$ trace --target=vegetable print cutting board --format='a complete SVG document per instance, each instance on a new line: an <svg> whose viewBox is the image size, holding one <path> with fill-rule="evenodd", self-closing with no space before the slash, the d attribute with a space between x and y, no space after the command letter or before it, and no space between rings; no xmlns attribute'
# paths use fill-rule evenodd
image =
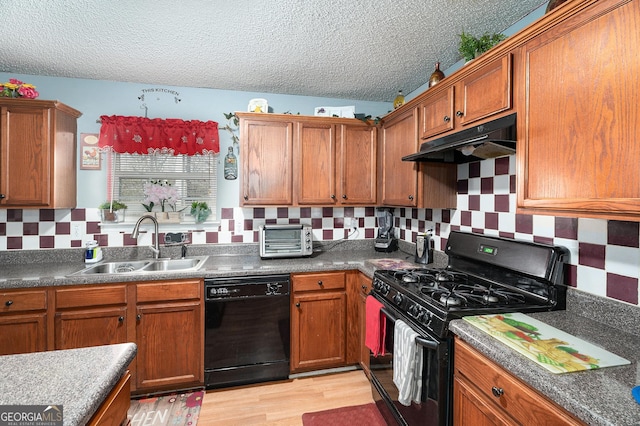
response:
<svg viewBox="0 0 640 426"><path fill-rule="evenodd" d="M463 319L499 340L553 373L561 373L593 369L630 364L630 361L544 323L521 313L506 313L504 314L469 316Z"/></svg>

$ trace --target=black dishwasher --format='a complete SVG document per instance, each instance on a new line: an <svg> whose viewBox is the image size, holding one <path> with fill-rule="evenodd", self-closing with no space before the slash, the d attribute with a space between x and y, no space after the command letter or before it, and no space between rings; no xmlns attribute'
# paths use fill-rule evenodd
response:
<svg viewBox="0 0 640 426"><path fill-rule="evenodd" d="M222 278L205 278L205 285L205 385L207 389L227 387L288 378L289 373L290 343L290 279L288 275L249 276Z"/></svg>

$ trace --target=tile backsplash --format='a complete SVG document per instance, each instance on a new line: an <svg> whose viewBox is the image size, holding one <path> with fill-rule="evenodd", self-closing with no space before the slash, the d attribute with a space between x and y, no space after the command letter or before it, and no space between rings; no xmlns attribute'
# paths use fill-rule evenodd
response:
<svg viewBox="0 0 640 426"><path fill-rule="evenodd" d="M398 237L409 242L415 242L417 234L432 228L436 249L444 250L450 230L458 230L564 246L571 252L567 273L567 284L590 293L638 305L638 283L640 275L640 223L609 220L516 214L515 155L497 159L458 165L457 209L428 209L394 208L394 219ZM242 243L256 243L258 226L265 223L304 223L312 225L315 241L329 241L347 239L374 239L376 234L376 207L302 207L244 208L221 208L219 223L187 227L191 244ZM102 246L120 247L152 244L151 232L143 233L137 241L129 237L133 224L127 226L101 227L98 208L79 208L77 209L43 210L0 209L0 250L21 250L83 247L86 240L97 239Z"/></svg>

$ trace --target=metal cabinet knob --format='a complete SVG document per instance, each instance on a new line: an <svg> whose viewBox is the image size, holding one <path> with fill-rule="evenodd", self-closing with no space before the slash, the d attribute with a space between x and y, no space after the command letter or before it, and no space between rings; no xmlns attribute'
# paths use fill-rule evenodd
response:
<svg viewBox="0 0 640 426"><path fill-rule="evenodd" d="M492 389L492 393L495 397L499 397L503 395L504 394L504 390L495 386L493 386Z"/></svg>
<svg viewBox="0 0 640 426"><path fill-rule="evenodd" d="M124 322L124 316L120 316L119 318L118 316L118 320L120 323Z"/></svg>
<svg viewBox="0 0 640 426"><path fill-rule="evenodd" d="M408 198L409 200L413 200L414 199L413 195L409 195Z"/></svg>
<svg viewBox="0 0 640 426"><path fill-rule="evenodd" d="M461 117L465 114L461 111L457 111L456 114L456 116Z"/></svg>
<svg viewBox="0 0 640 426"><path fill-rule="evenodd" d="M248 200L248 196L246 195L244 195L243 198L246 202Z"/></svg>
<svg viewBox="0 0 640 426"><path fill-rule="evenodd" d="M137 314L136 317L137 321L140 321L142 316L141 314Z"/></svg>
<svg viewBox="0 0 640 426"><path fill-rule="evenodd" d="M330 198L333 199L337 198L336 197L335 194L331 194Z"/></svg>
<svg viewBox="0 0 640 426"><path fill-rule="evenodd" d="M322 280L319 280L318 283L319 286L322 286L323 284Z"/></svg>
<svg viewBox="0 0 640 426"><path fill-rule="evenodd" d="M5 304L7 307L12 305L13 303L13 301L11 300L7 300L5 303Z"/></svg>
<svg viewBox="0 0 640 426"><path fill-rule="evenodd" d="M362 290L366 291L368 288L366 285L363 285L361 286Z"/></svg>
<svg viewBox="0 0 640 426"><path fill-rule="evenodd" d="M0 199L2 199L6 198L5 194L0 194Z"/></svg>
<svg viewBox="0 0 640 426"><path fill-rule="evenodd" d="M451 119L449 116L448 116L444 116L443 120L445 120L443 121L447 123L452 120Z"/></svg>
<svg viewBox="0 0 640 426"><path fill-rule="evenodd" d="M298 302L294 305L298 308L300 308L300 303Z"/></svg>

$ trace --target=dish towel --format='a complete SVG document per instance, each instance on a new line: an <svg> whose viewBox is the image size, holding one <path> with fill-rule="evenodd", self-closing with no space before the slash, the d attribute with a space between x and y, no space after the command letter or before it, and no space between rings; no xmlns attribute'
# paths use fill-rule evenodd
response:
<svg viewBox="0 0 640 426"><path fill-rule="evenodd" d="M365 345L370 349L374 356L384 355L386 327L386 316L381 313L382 303L380 302L372 296L367 296L365 305L366 319Z"/></svg>
<svg viewBox="0 0 640 426"><path fill-rule="evenodd" d="M403 405L410 406L412 401L421 404L423 352L421 347L417 344L415 340L418 334L414 331L404 322L399 319L395 321L394 330L393 369L393 381L399 391L398 401Z"/></svg>

